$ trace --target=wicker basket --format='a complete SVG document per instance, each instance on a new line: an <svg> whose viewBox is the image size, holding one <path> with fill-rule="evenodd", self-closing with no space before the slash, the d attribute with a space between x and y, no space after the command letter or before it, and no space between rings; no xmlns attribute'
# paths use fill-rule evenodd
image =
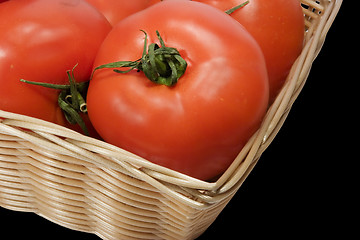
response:
<svg viewBox="0 0 360 240"><path fill-rule="evenodd" d="M60 126L37 119L0 110L0 206L17 211L34 212L56 223L71 229L93 233L104 239L194 239L203 233L215 219L237 191L260 157L280 129L293 103L304 85L312 64L323 44L327 33L342 3L342 0L302 0L306 25L305 45L302 53L295 63L281 92L269 109L261 127L252 137L225 173L215 182L204 182L151 163L135 155L107 143L87 137Z"/></svg>

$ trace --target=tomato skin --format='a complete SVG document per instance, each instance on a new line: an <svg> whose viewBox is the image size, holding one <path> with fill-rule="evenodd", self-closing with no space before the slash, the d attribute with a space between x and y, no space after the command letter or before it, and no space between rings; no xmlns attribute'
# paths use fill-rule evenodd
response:
<svg viewBox="0 0 360 240"><path fill-rule="evenodd" d="M299 0L250 0L248 4L242 8L235 11L230 15L246 28L258 42L264 54L266 60L270 85L270 103L274 100L284 83L292 65L301 52L303 47L304 35L304 18L301 5ZM192 0L195 1L205 3L221 10L226 11L245 2L245 0ZM152 0L149 5L152 5L162 1L161 0ZM170 0L162 0L165 1L172 1Z"/></svg>
<svg viewBox="0 0 360 240"><path fill-rule="evenodd" d="M20 79L25 79L29 81L42 82L58 84L70 84L65 71L72 69L78 62L78 66L74 72L77 82L87 81L90 76L94 59L100 45L111 28L104 16L86 2L77 0L18 0L5 2L0 7L0 97L0 109L11 112L27 115L69 127L57 103L59 91L21 82ZM78 127L73 127L78 131Z"/></svg>
<svg viewBox="0 0 360 240"><path fill-rule="evenodd" d="M233 12L231 16L239 22L249 31L259 44L264 54L266 60L270 84L270 99L274 100L282 86L294 62L301 52L303 47L304 35L304 18L301 5L299 0L251 0L246 6ZM243 0L194 0L196 1L208 4L224 11L228 10L246 1Z"/></svg>
<svg viewBox="0 0 360 240"><path fill-rule="evenodd" d="M161 2L161 0L149 0L148 5L149 6L151 6L157 3Z"/></svg>
<svg viewBox="0 0 360 240"><path fill-rule="evenodd" d="M268 82L263 54L256 42L240 24L220 11L207 5L190 1L186 2L173 0L157 4L122 21L113 28L102 45L95 61L95 67L105 63L138 59L143 52L144 33L138 30L143 29L148 35L148 43L159 42L154 31L158 30L167 46L176 48L188 64L187 70L176 85L171 87L156 84L147 79L143 72L132 71L126 74L115 73L110 69L97 70L90 82L87 99L89 115L94 126L104 140L158 164L203 180L209 179L223 172L231 163L249 138L257 129L266 111L268 102Z"/></svg>
<svg viewBox="0 0 360 240"><path fill-rule="evenodd" d="M121 20L128 16L144 9L148 6L148 4L149 0L129 0L125 1L117 0L85 0L95 7L101 12L102 12L111 24L111 25L115 25L117 23Z"/></svg>

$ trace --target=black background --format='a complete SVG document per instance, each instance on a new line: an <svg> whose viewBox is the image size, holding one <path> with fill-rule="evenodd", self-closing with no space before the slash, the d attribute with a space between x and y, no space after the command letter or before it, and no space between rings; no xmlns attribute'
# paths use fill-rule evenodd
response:
<svg viewBox="0 0 360 240"><path fill-rule="evenodd" d="M341 236L341 239L346 239L345 235L353 232L357 235L351 223L358 221L358 215L352 201L358 188L352 170L356 170L353 165L358 159L356 148L358 133L357 123L359 118L356 114L358 110L357 83L359 79L359 52L355 43L357 24L350 12L350 7L343 4L338 16L330 30L322 50L313 65L310 75L304 88L294 105L284 125L271 145L265 152L248 178L235 196L213 224L199 239L231 239L266 237L280 237L290 239L297 237L331 237ZM92 240L101 240L94 235L66 229L31 213L14 212L0 207L0 239L23 239L25 234L26 238L39 240L57 238L61 239Z"/></svg>

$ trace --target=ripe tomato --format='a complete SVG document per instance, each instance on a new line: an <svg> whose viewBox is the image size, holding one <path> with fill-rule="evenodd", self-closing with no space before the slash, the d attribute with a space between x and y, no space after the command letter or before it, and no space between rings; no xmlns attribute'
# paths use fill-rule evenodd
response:
<svg viewBox="0 0 360 240"><path fill-rule="evenodd" d="M250 0L248 4L242 8L237 10L230 15L239 22L249 31L259 44L264 54L266 61L269 76L270 88L270 99L274 99L282 86L288 74L293 63L302 51L304 36L304 18L301 5L299 0ZM194 0L205 3L224 11L228 10L245 2L245 0Z"/></svg>
<svg viewBox="0 0 360 240"><path fill-rule="evenodd" d="M150 6L163 1L168 1L166 0L149 0L148 5L149 6ZM183 0L186 1L193 1L191 0Z"/></svg>
<svg viewBox="0 0 360 240"><path fill-rule="evenodd" d="M149 0L148 6L150 6L162 1L163 0Z"/></svg>
<svg viewBox="0 0 360 240"><path fill-rule="evenodd" d="M112 25L114 25L121 20L126 17L141 10L145 9L148 5L149 0L127 0L123 1L119 0L85 0L94 6L101 12L102 12L111 24Z"/></svg>
<svg viewBox="0 0 360 240"><path fill-rule="evenodd" d="M31 81L58 84L70 84L66 72L78 64L75 73L77 82L83 82L88 80L90 76L94 59L98 49L111 27L103 15L85 1L75 0L17 0L4 2L0 6L0 109L7 111L26 115L63 125L69 126L66 121L58 105L59 90L50 89L21 82L20 79Z"/></svg>
<svg viewBox="0 0 360 240"><path fill-rule="evenodd" d="M176 48L187 63L185 74L171 87L155 83L146 78L144 73L135 69L127 73L119 74L108 68L96 70L89 86L87 98L89 116L95 128L106 141L143 157L155 163L200 179L207 180L222 173L231 163L252 134L257 130L267 108L268 100L268 82L264 58L259 46L247 31L233 19L215 8L197 2L172 0L157 4L125 19L115 26L103 43L95 60L95 67L112 62L134 60L141 58L144 47L144 34L140 29L148 33L147 42L160 44L156 34L157 29L167 47Z"/></svg>

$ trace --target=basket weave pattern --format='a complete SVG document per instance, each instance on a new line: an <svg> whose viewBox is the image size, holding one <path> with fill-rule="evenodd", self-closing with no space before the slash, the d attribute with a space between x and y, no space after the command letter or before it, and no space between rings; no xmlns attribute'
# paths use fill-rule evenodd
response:
<svg viewBox="0 0 360 240"><path fill-rule="evenodd" d="M0 110L0 206L17 211L34 212L58 224L76 230L93 233L104 239L194 239L203 233L215 219L239 188L258 160L275 136L284 122L293 103L302 89L310 70L312 63L321 49L328 31L341 5L342 0L302 0L306 25L304 50L295 63L281 92L269 109L261 127L253 136L226 172L215 182L204 182L154 164L126 151L101 141L87 137L60 126L37 119Z"/></svg>

